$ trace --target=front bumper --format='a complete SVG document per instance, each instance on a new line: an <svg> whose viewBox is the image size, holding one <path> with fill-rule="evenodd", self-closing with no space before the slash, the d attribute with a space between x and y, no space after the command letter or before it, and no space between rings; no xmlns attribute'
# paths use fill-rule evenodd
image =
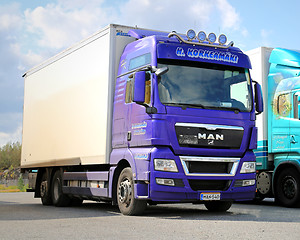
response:
<svg viewBox="0 0 300 240"><path fill-rule="evenodd" d="M168 148L164 149L157 149L151 153L150 172L149 199L153 201L162 202L195 202L200 201L200 195L203 193L220 193L220 200L242 201L251 200L255 197L256 186L255 183L255 173L246 173L242 174L239 172L244 161L255 161L255 155L250 151L245 154L242 158L233 158L232 162L228 157L223 158L225 162L229 162L230 169L226 173L214 172L208 169L201 171L201 165L197 167L198 172L193 172L188 170L185 160L189 159L193 160L193 157L183 157L176 156ZM153 161L156 158L174 159L178 168L178 172L174 173L173 172L155 171ZM242 186L243 180L250 180L254 185L246 186ZM169 184L169 180L173 180L174 186L165 185L161 179L166 179L166 183ZM207 158L203 157L199 160L198 157L194 157L200 161L210 159L216 160L213 158ZM160 179L159 184L157 183L157 179ZM218 162L213 163L218 165ZM219 156L218 159L222 159Z"/></svg>

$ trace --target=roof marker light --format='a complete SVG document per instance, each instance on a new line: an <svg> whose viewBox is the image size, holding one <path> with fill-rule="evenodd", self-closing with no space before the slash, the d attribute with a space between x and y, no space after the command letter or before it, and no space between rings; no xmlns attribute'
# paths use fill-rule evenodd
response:
<svg viewBox="0 0 300 240"><path fill-rule="evenodd" d="M214 33L210 33L208 36L208 40L210 44L211 42L211 44L215 42L216 40L216 35Z"/></svg>
<svg viewBox="0 0 300 240"><path fill-rule="evenodd" d="M204 42L206 39L206 33L204 31L200 31L197 36L197 37L199 41L200 42Z"/></svg>
<svg viewBox="0 0 300 240"><path fill-rule="evenodd" d="M220 45L224 45L227 41L227 37L223 34L221 34L218 39L218 41Z"/></svg>
<svg viewBox="0 0 300 240"><path fill-rule="evenodd" d="M208 37L204 31L200 31L196 36L196 34L194 30L190 29L191 30L188 30L186 35L187 39L182 35L175 32L172 32L168 34L168 38L174 37L173 36L177 38L180 43L183 43L193 45L197 45L202 46L219 48L226 49L233 46L234 45L233 41L229 42L226 46L227 39L226 35L222 34L218 37L218 43L215 44L217 37L214 33L209 33ZM198 41L200 42L194 41L193 41L197 36Z"/></svg>
<svg viewBox="0 0 300 240"><path fill-rule="evenodd" d="M187 31L187 36L189 41L194 40L196 38L196 34L194 30L191 29Z"/></svg>

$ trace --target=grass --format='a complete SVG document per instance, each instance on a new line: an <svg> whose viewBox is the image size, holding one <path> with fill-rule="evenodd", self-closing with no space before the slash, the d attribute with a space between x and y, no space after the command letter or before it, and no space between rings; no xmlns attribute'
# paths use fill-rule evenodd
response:
<svg viewBox="0 0 300 240"><path fill-rule="evenodd" d="M12 186L6 187L5 185L1 184L0 187L0 193L6 193L19 192L24 192L26 191L25 187L23 190L22 188L22 191L19 189L18 190L18 186Z"/></svg>

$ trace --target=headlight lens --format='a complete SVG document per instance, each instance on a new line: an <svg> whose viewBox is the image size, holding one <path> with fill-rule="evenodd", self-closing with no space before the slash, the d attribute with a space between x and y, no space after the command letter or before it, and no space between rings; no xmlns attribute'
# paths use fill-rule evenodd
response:
<svg viewBox="0 0 300 240"><path fill-rule="evenodd" d="M178 172L177 166L174 160L166 159L154 159L154 166L155 170L160 171L177 172Z"/></svg>
<svg viewBox="0 0 300 240"><path fill-rule="evenodd" d="M240 174L241 173L254 173L256 170L256 163L254 162L244 162L241 168Z"/></svg>

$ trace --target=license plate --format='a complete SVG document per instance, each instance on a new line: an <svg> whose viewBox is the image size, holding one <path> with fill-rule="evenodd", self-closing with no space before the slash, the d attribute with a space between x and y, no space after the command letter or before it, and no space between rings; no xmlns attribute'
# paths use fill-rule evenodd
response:
<svg viewBox="0 0 300 240"><path fill-rule="evenodd" d="M215 201L220 200L220 193L201 193L200 196L200 200L207 201Z"/></svg>

